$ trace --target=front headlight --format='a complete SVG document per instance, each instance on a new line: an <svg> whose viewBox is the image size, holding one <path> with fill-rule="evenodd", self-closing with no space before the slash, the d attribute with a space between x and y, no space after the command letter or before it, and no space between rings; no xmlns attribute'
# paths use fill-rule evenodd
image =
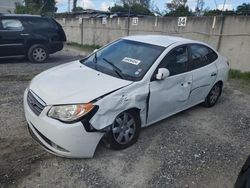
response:
<svg viewBox="0 0 250 188"><path fill-rule="evenodd" d="M85 115L89 112L94 108L94 105L92 103L89 103L85 104L80 104L68 105L56 106L52 106L48 113L48 116L52 118L60 120L65 122L69 122L74 121L79 119Z"/></svg>

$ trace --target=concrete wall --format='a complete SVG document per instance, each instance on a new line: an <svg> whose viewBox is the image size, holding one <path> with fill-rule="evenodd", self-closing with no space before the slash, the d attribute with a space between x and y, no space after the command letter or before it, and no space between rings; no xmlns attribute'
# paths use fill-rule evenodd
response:
<svg viewBox="0 0 250 188"><path fill-rule="evenodd" d="M149 17L139 18L138 25L133 25L131 18L129 28L129 35L148 34L173 35L197 40L205 42L211 45L223 55L229 59L231 68L240 70L244 72L250 71L250 16L228 16L224 18L219 16L217 17L188 17L187 22L185 27L180 27L177 25L178 21L178 17L165 18ZM69 42L75 42L80 44L99 45L104 45L118 38L128 35L128 22L127 18L119 18L107 19L107 23L103 24L101 19L95 19L91 18L82 20L69 18L61 18L57 20L62 24Z"/></svg>
<svg viewBox="0 0 250 188"><path fill-rule="evenodd" d="M22 3L22 0L0 0L0 13L9 13L9 11L12 13L14 13L15 7L15 3Z"/></svg>

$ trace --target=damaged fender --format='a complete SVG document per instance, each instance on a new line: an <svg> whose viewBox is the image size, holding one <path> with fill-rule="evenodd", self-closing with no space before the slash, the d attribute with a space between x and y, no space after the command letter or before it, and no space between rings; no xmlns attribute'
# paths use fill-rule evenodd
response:
<svg viewBox="0 0 250 188"><path fill-rule="evenodd" d="M143 128L146 124L147 110L147 100L149 93L149 85L147 84L143 84L135 83L137 84L132 84L113 93L97 101L95 104L99 106L99 109L92 119L90 121L91 125L97 130L101 130L107 127L112 124L117 115L118 115L122 112L133 108L139 109L140 113L141 125Z"/></svg>

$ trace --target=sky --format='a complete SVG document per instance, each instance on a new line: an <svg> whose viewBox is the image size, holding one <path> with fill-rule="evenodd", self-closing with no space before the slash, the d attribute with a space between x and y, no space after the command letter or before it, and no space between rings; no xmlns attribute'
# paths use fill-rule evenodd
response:
<svg viewBox="0 0 250 188"><path fill-rule="evenodd" d="M231 9L236 9L237 6L243 3L250 3L250 0L204 0L205 2L204 8L214 9L217 7L218 9L222 9L224 1L226 1L225 4L224 9L233 10ZM108 7L113 5L119 1L117 0L78 0L78 4L77 5L82 7L85 9L91 9L104 10L104 11L108 10ZM70 1L70 9L72 9L73 0L57 0L58 13L59 12L64 12L68 11L68 1ZM166 10L165 9L165 4L169 2L171 2L171 0L152 0L157 7L162 11ZM193 10L195 9L196 3L197 0L188 0L187 2L189 7Z"/></svg>

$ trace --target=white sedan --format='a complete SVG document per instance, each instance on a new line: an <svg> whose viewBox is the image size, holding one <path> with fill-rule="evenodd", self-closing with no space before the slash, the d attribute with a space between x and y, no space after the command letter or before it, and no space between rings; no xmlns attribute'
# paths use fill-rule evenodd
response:
<svg viewBox="0 0 250 188"><path fill-rule="evenodd" d="M61 65L48 70L35 77L31 82L24 95L24 108L30 134L48 151L59 156L79 158L93 156L96 148L101 139L105 141L106 145L114 149L123 149L135 143L139 137L140 129L193 106L202 103L208 107L214 106L221 94L223 86L228 76L229 67L226 59L219 54L210 46L201 42L169 36L143 35L145 36L130 36L115 41L94 52L82 60Z"/></svg>

